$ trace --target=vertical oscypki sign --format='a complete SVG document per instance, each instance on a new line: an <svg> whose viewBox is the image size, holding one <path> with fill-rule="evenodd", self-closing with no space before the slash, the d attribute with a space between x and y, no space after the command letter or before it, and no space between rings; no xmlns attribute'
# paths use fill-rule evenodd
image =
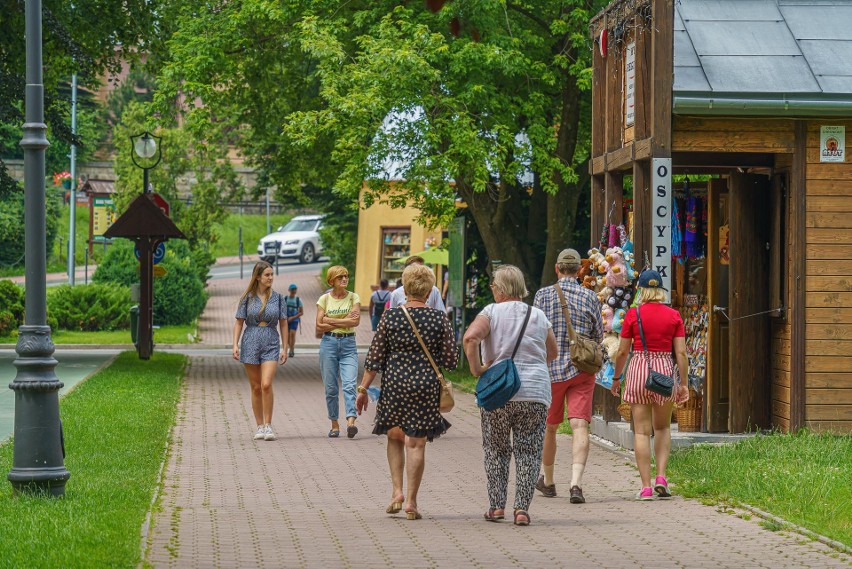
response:
<svg viewBox="0 0 852 569"><path fill-rule="evenodd" d="M663 285L667 290L671 291L671 184L671 168L672 162L671 158L653 158L651 179L653 192L652 205L652 217L651 262L654 269L662 275Z"/></svg>

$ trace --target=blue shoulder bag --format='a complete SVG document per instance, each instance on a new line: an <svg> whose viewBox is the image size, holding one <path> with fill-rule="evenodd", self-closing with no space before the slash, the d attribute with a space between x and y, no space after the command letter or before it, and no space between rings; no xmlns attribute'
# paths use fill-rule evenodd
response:
<svg viewBox="0 0 852 569"><path fill-rule="evenodd" d="M488 411L493 411L505 405L520 389L520 380L517 369L513 360L518 350L531 314L531 306L528 306L526 316L511 357L495 364L488 368L480 377L476 386L476 399L478 405Z"/></svg>

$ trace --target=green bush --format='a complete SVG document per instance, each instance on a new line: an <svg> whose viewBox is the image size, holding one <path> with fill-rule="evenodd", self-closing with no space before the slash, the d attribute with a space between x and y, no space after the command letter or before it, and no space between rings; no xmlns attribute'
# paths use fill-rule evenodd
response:
<svg viewBox="0 0 852 569"><path fill-rule="evenodd" d="M207 300L207 294L204 288L204 282L201 278L202 271L196 263L194 256L187 243L182 240L171 240L166 243L166 255L160 264L166 271L165 276L154 279L154 297L153 302L154 322L159 325L179 325L192 323L202 312ZM93 276L93 281L100 283L112 283L126 286L139 282L138 271L139 263L135 256L133 241L121 239L116 241Z"/></svg>
<svg viewBox="0 0 852 569"><path fill-rule="evenodd" d="M24 288L9 280L2 280L0 283L0 336L9 336L23 323L24 313Z"/></svg>
<svg viewBox="0 0 852 569"><path fill-rule="evenodd" d="M59 329L79 331L108 331L129 328L130 292L128 286L117 286L113 284L94 284L72 286L64 285L51 289L48 294L48 309L52 317L55 318Z"/></svg>

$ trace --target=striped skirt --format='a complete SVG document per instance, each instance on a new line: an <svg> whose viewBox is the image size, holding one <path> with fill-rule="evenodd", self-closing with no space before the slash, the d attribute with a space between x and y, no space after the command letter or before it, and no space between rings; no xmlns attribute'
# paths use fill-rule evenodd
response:
<svg viewBox="0 0 852 569"><path fill-rule="evenodd" d="M673 392L672 396L667 398L646 389L645 385L648 375L648 356L650 356L651 367L656 371L675 378L678 373L671 352L633 352L628 366L623 396L624 401L636 404L651 404L662 405L675 402L676 394L676 388Z"/></svg>

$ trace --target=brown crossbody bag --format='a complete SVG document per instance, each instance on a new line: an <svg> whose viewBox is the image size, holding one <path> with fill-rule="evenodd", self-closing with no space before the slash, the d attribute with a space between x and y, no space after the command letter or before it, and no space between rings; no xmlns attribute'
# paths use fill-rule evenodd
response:
<svg viewBox="0 0 852 569"><path fill-rule="evenodd" d="M571 361L578 369L584 372L595 374L603 367L603 350L599 343L590 338L577 334L574 330L563 291L557 282L554 286L557 292L562 310L566 323L569 339L569 353Z"/></svg>

